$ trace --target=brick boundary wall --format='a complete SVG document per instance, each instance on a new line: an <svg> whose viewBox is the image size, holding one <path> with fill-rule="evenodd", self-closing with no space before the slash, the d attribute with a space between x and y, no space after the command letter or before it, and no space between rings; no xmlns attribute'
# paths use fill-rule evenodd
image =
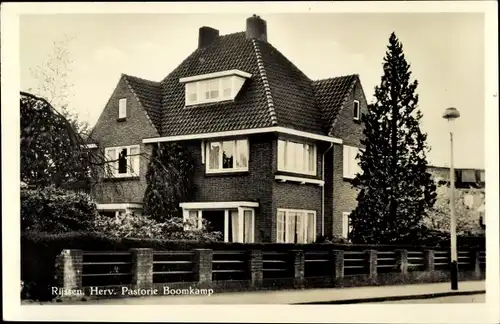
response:
<svg viewBox="0 0 500 324"><path fill-rule="evenodd" d="M397 270L387 273L379 273L377 266L377 250L364 250L367 274L345 275L345 250L331 250L328 254L329 275L316 277L305 277L305 251L296 249L288 251L292 276L288 278L264 279L263 272L263 251L259 250L246 251L244 265L247 280L212 281L213 257L213 249L196 249L193 256L192 269L194 276L194 281L186 282L174 282L154 283L153 278L153 248L130 249L132 264L132 281L128 284L117 286L107 286L102 288L122 287L150 289L160 289L167 284L171 289L194 288L211 288L218 292L264 290L294 289L329 287L345 287L443 282L450 280L450 272L446 270L435 270L434 265L434 250L423 250L423 271L408 271L408 251L403 249L395 250ZM91 287L82 287L83 263L83 250L63 250L57 258L56 265L56 275L59 288L69 289L81 289L88 295ZM481 252L472 250L469 268L459 271L459 280L484 280L485 273L481 266L480 256Z"/></svg>

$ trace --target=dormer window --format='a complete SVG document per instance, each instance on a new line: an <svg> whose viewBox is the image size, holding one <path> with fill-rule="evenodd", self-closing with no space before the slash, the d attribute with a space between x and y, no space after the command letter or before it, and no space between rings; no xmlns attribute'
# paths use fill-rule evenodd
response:
<svg viewBox="0 0 500 324"><path fill-rule="evenodd" d="M121 98L119 101L119 108L118 119L125 119L127 114L127 99L125 98Z"/></svg>
<svg viewBox="0 0 500 324"><path fill-rule="evenodd" d="M353 105L353 119L356 120L360 120L360 104L358 100L354 100Z"/></svg>
<svg viewBox="0 0 500 324"><path fill-rule="evenodd" d="M225 101L233 100L241 89L246 78L251 77L251 74L238 70L228 70L230 71L225 71L201 75L183 78L179 80L181 83L185 83L185 100L186 106L193 105Z"/></svg>

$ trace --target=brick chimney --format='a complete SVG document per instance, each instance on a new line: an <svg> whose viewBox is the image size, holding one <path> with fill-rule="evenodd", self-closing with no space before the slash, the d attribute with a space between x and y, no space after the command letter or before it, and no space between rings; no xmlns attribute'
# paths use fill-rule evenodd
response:
<svg viewBox="0 0 500 324"><path fill-rule="evenodd" d="M262 19L258 16L254 14L252 17L247 18L246 23L246 38L249 39L257 39L262 41L267 42L267 26L266 21Z"/></svg>
<svg viewBox="0 0 500 324"><path fill-rule="evenodd" d="M219 30L209 27L204 26L199 29L198 49L199 48L206 47L215 41L219 35Z"/></svg>

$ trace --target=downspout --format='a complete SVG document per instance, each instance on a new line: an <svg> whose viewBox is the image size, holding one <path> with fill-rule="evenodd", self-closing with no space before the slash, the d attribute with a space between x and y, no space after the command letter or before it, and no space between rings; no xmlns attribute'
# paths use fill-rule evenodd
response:
<svg viewBox="0 0 500 324"><path fill-rule="evenodd" d="M327 183L327 181L325 179L325 156L328 151L333 147L333 143L330 143L330 145L328 149L323 153L322 158L322 179L324 182L323 186L322 187L322 224L321 235L324 236L324 232L325 226L324 227L325 213L325 186Z"/></svg>

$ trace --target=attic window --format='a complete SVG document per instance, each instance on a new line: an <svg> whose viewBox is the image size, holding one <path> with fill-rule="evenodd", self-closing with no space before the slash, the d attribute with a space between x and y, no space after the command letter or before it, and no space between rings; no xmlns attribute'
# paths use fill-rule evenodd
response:
<svg viewBox="0 0 500 324"><path fill-rule="evenodd" d="M185 100L186 106L193 105L225 101L234 100L234 99L241 89L246 78L248 78L252 75L245 72L237 70L232 70L183 78L178 81L185 84Z"/></svg>
<svg viewBox="0 0 500 324"><path fill-rule="evenodd" d="M123 98L119 100L119 114L118 118L121 119L125 119L127 114L127 99L125 98Z"/></svg>
<svg viewBox="0 0 500 324"><path fill-rule="evenodd" d="M353 119L355 120L359 120L360 118L360 104L358 100L354 100L353 105Z"/></svg>

